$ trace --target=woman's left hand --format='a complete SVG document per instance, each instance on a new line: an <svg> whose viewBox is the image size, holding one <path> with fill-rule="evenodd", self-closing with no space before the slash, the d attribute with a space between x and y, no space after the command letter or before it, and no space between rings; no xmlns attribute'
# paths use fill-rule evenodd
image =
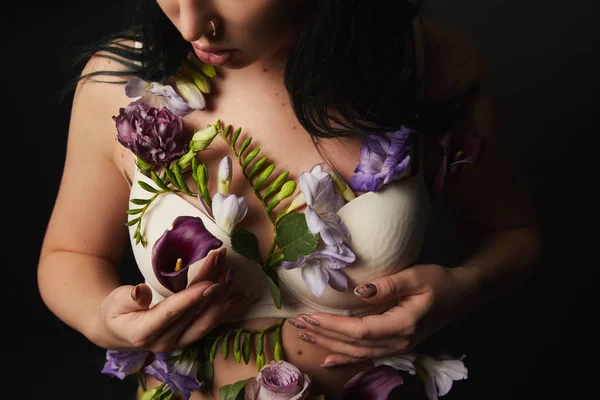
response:
<svg viewBox="0 0 600 400"><path fill-rule="evenodd" d="M421 341L457 318L460 301L460 297L466 295L460 291L455 271L436 264L419 264L404 269L393 275L382 277L358 286L354 292L368 303L377 304L396 299L399 303L382 314L372 315L360 318L331 315L326 313L314 313L310 315L299 315L289 322L300 330L297 335L303 340L325 348L333 352L323 361L323 366L339 365L363 361L368 358L375 358L409 352Z"/></svg>

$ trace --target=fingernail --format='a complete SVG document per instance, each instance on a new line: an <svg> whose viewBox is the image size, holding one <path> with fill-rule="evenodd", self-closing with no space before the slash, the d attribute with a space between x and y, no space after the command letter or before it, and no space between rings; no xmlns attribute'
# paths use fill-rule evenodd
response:
<svg viewBox="0 0 600 400"><path fill-rule="evenodd" d="M369 284L365 284L357 286L354 290L354 293L359 297L364 298L368 298L372 297L377 293L377 289L375 285L370 283Z"/></svg>
<svg viewBox="0 0 600 400"><path fill-rule="evenodd" d="M306 326L293 319L287 319L288 323L289 323L296 328L301 329L306 329Z"/></svg>
<svg viewBox="0 0 600 400"><path fill-rule="evenodd" d="M323 363L325 364L321 364L320 366L326 368L334 367L337 364L331 363Z"/></svg>
<svg viewBox="0 0 600 400"><path fill-rule="evenodd" d="M234 272L233 268L231 269L229 269L226 275L224 283L226 284L224 285L229 285L232 281L233 280Z"/></svg>
<svg viewBox="0 0 600 400"><path fill-rule="evenodd" d="M222 253L220 250L215 257L214 263L215 267L218 267L220 264L222 257Z"/></svg>
<svg viewBox="0 0 600 400"><path fill-rule="evenodd" d="M300 339L310 344L315 344L316 342L314 338L312 336L304 332L297 335Z"/></svg>
<svg viewBox="0 0 600 400"><path fill-rule="evenodd" d="M217 282L205 290L203 294L204 297L207 297L213 294L221 285L221 284Z"/></svg>
<svg viewBox="0 0 600 400"><path fill-rule="evenodd" d="M309 324L316 327L318 327L321 325L318 322L306 316L302 316L302 319Z"/></svg>
<svg viewBox="0 0 600 400"><path fill-rule="evenodd" d="M135 301L137 301L139 293L139 285L135 285L137 286L134 286L131 292L131 298Z"/></svg>

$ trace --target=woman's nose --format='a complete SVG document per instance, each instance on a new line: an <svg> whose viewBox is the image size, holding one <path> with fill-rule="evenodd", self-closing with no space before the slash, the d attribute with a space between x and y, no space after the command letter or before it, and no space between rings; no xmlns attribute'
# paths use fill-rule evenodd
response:
<svg viewBox="0 0 600 400"><path fill-rule="evenodd" d="M184 39L191 42L198 40L201 36L212 36L213 30L210 20L211 11L209 1L201 0L179 0L179 30L183 38Z"/></svg>

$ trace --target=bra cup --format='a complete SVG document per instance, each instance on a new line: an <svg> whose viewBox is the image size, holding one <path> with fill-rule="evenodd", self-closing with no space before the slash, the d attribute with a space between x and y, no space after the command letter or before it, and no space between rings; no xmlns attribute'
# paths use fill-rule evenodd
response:
<svg viewBox="0 0 600 400"><path fill-rule="evenodd" d="M288 271L281 269L279 275L285 286L304 302L309 302L325 308L348 310L363 308L367 304L353 293L354 287L373 279L395 273L408 266L418 257L424 237L426 227L430 214L430 205L423 179L418 175L390 184L380 191L365 193L343 206L337 213L349 229L351 237L347 243L357 256L356 261L341 270L348 276L348 291L339 292L328 286L321 297L317 297L312 294L302 279L300 268Z"/></svg>

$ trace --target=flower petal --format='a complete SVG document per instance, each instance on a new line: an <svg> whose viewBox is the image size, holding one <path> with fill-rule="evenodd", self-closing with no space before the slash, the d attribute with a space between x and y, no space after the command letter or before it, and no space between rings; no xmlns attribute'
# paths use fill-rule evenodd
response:
<svg viewBox="0 0 600 400"><path fill-rule="evenodd" d="M338 398L340 400L394 400L391 396L393 391L403 383L403 376L391 367L385 365L381 365L359 373L349 380L343 388Z"/></svg>
<svg viewBox="0 0 600 400"><path fill-rule="evenodd" d="M348 288L348 282L346 274L342 270L336 269L327 269L328 275L329 273L329 278L328 283L334 290L342 292L346 291Z"/></svg>
<svg viewBox="0 0 600 400"><path fill-rule="evenodd" d="M303 279L313 294L317 297L321 297L327 285L329 279L329 275L326 269L322 268L319 262L312 261L307 263L302 267L301 274Z"/></svg>

